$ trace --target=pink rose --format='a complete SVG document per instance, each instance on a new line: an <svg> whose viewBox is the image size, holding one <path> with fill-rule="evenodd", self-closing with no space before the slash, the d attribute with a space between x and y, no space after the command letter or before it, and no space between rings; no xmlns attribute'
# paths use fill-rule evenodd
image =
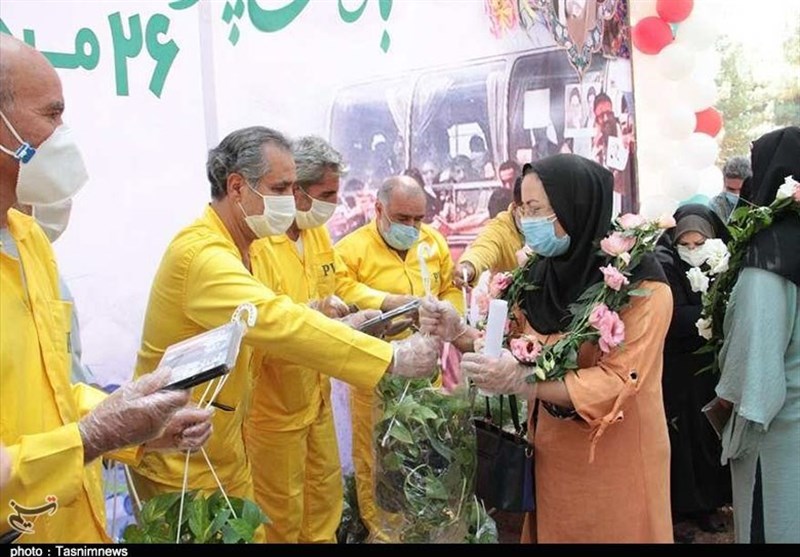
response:
<svg viewBox="0 0 800 557"><path fill-rule="evenodd" d="M636 229L646 224L647 222L645 218L639 214L627 213L618 218L618 223L623 229L628 230Z"/></svg>
<svg viewBox="0 0 800 557"><path fill-rule="evenodd" d="M612 265L610 264L600 269L604 276L605 284L610 288L616 291L619 291L623 285L628 285L630 280Z"/></svg>
<svg viewBox="0 0 800 557"><path fill-rule="evenodd" d="M525 335L511 340L509 344L512 353L521 363L534 363L541 351L541 345L537 339L528 335Z"/></svg>
<svg viewBox="0 0 800 557"><path fill-rule="evenodd" d="M658 224L659 228L663 229L667 229L672 228L676 226L676 221L672 215L665 214L660 216L658 220Z"/></svg>
<svg viewBox="0 0 800 557"><path fill-rule="evenodd" d="M600 246L603 251L609 255L613 256L617 256L629 251L636 243L636 239L633 237L626 236L619 232L613 232L611 235L600 241Z"/></svg>
<svg viewBox="0 0 800 557"><path fill-rule="evenodd" d="M519 250L515 253L518 266L521 267L525 265L533 253L533 251L526 245Z"/></svg>
<svg viewBox="0 0 800 557"><path fill-rule="evenodd" d="M800 185L796 185L794 191L793 197L795 202L800 204Z"/></svg>
<svg viewBox="0 0 800 557"><path fill-rule="evenodd" d="M512 282L512 275L509 273L496 273L491 279L489 287L489 295L493 298L498 298Z"/></svg>
<svg viewBox="0 0 800 557"><path fill-rule="evenodd" d="M602 352L607 353L624 341L625 328L623 323L616 312L612 311L604 304L598 304L592 311L589 317L589 322L600 334L599 345Z"/></svg>

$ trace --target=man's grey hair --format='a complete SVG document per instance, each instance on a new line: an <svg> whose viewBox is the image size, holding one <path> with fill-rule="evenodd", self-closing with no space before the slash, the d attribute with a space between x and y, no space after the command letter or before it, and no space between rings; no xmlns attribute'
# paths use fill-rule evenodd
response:
<svg viewBox="0 0 800 557"><path fill-rule="evenodd" d="M261 126L254 126L234 131L224 138L218 146L209 151L207 162L207 176L211 186L211 195L214 200L222 200L227 194L227 180L230 175L236 173L241 175L250 184L254 187L260 178L269 172L269 167L263 151L263 145L271 144L281 149L291 152L292 146L291 141L278 131Z"/></svg>
<svg viewBox="0 0 800 557"><path fill-rule="evenodd" d="M723 174L725 178L732 179L740 179L744 180L752 175L750 162L748 158L741 156L736 156L727 160L723 168Z"/></svg>
<svg viewBox="0 0 800 557"><path fill-rule="evenodd" d="M293 155L296 165L297 185L305 189L310 186L320 183L324 177L326 171L330 171L340 176L343 172L343 160L341 154L336 150L325 140L318 136L306 136L296 140L293 144Z"/></svg>
<svg viewBox="0 0 800 557"><path fill-rule="evenodd" d="M424 190L414 178L409 176L391 176L384 181L378 189L376 197L384 207L388 207L392 192L399 188L404 193L414 196L419 195L425 197Z"/></svg>

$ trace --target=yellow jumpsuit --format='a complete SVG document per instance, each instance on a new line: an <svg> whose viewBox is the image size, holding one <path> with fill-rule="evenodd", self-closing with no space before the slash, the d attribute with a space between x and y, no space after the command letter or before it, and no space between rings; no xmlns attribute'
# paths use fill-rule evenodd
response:
<svg viewBox="0 0 800 557"><path fill-rule="evenodd" d="M249 409L252 395L252 377L249 371L254 348L262 350L268 355L280 355L289 363L305 365L313 369L325 369L329 375L364 388L373 388L389 366L393 353L390 345L331 320L283 295L277 295L253 276L243 264L242 257L225 226L212 207L208 206L200 219L177 234L168 247L154 280L146 313L142 341L135 372L137 377L155 370L167 346L228 322L236 308L243 303L253 303L258 313L256 325L248 329L236 365L216 400L225 410L217 408L212 419L214 432L205 449L227 493L235 496L254 498L251 464L246 456L243 435L243 423ZM134 472L134 482L143 500L159 493L181 490L185 459L183 454L153 453L146 455ZM217 489L217 485L202 455L199 451L189 459L188 488L210 492ZM206 386L200 385L194 389L193 397L199 400Z"/></svg>
<svg viewBox="0 0 800 557"><path fill-rule="evenodd" d="M25 515L33 532L22 534L17 543L91 542L95 543L111 541L106 533L100 458L84 466L83 446L77 421L106 397L105 393L83 384L70 385L71 356L69 350L72 304L60 299L56 261L48 239L32 218L13 209L8 211L8 229L19 256L13 256L13 247L5 244L0 252L0 419L0 437L12 460L12 474L0 497L0 533L6 534L10 529L8 518L16 513L10 503L31 509L47 505L49 496L54 496L57 507L37 515ZM133 464L139 455L137 448L116 453L112 457Z"/></svg>
<svg viewBox="0 0 800 557"><path fill-rule="evenodd" d="M272 521L266 528L268 543L335 543L337 529L341 519L343 495L341 471L330 396L331 388L326 366L314 369L288 361L281 353L268 354L256 349L253 361L254 388L252 407L245 423L245 440L248 459L251 463L256 501ZM277 294L287 294L294 302L304 304L334 294L336 277L333 248L327 228L321 227L299 231L303 254L286 235L269 237L254 243L250 250L252 271L255 277Z"/></svg>
<svg viewBox="0 0 800 557"><path fill-rule="evenodd" d="M346 302L357 305L361 309L379 309L387 294L410 295L421 297L425 295L417 252L420 243L426 243L431 247L431 254L426 260L426 265L431 275L431 293L441 299L451 302L460 312L464 311L462 292L452 284L454 265L445 239L438 231L424 224L421 227L419 240L408 251L404 259L381 238L375 220L343 237L335 246L336 254L344 264L337 267L336 293ZM351 388L352 451L358 501L361 517L372 534L380 539L381 535L374 502L373 483L374 454L372 441L373 423L372 411L375 399L374 388L358 388ZM401 337L411 333L407 331Z"/></svg>
<svg viewBox="0 0 800 557"><path fill-rule="evenodd" d="M518 265L515 253L524 246L524 239L516 226L511 204L508 209L499 213L484 226L477 237L463 253L459 259L459 263L470 262L476 271L473 280L473 284L484 271L505 272L514 270Z"/></svg>

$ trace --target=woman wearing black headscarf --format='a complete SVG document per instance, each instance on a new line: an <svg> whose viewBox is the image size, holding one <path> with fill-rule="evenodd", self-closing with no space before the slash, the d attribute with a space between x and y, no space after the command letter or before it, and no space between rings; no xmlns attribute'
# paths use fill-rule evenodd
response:
<svg viewBox="0 0 800 557"><path fill-rule="evenodd" d="M731 294L723 325L724 343L720 355L721 376L716 391L719 397L733 405L733 412L722 433L722 457L730 463L732 478L735 534L737 542L800 543L800 215L796 209L784 213L767 228L756 234L747 248L742 269ZM800 127L788 127L764 135L753 144L751 152L753 176L743 189L743 200L758 206L770 205L788 175L800 182Z"/></svg>
<svg viewBox="0 0 800 557"><path fill-rule="evenodd" d="M669 442L664 415L661 382L663 345L672 313L671 294L658 261L650 254L633 271L630 282L650 291L650 296L636 298L619 314L625 326L625 346L603 353L589 342L581 347L577 373L568 373L562 381L545 381L530 385L524 380L532 368L523 366L506 350L498 360L477 354L464 354L461 370L480 387L492 393L517 394L542 401L538 412L534 442L535 447L536 525L528 515L522 541L557 542L669 542L673 539L669 500ZM613 182L611 173L593 161L572 154L550 156L523 169L521 208L525 215L521 222L528 246L539 255L527 279L538 288L528 291L520 306L527 321L526 331L547 345L555 343L570 323L569 308L586 288L604 279L599 269L608 259L598 253L598 242L608 235L611 226ZM420 312L421 325L454 342L474 334L459 326L456 312L426 299Z"/></svg>
<svg viewBox="0 0 800 557"><path fill-rule="evenodd" d="M673 520L692 519L702 530L710 532L720 531L724 526L712 517L718 508L731 501L730 473L727 467L720 464L720 442L715 432L702 412L702 408L714 398L718 376L712 372L697 373L702 369L710 365L713 357L712 353L698 354L694 353L705 344L695 324L703 311L700 288L693 288L687 274L694 267L701 267L708 256L705 242L709 239L718 238L727 243L728 232L722 220L707 205L689 204L679 208L673 216L677 226L666 232L659 241L656 255L664 270L673 295L673 314L664 350L663 392L671 449L670 486ZM679 539L688 543L692 539Z"/></svg>

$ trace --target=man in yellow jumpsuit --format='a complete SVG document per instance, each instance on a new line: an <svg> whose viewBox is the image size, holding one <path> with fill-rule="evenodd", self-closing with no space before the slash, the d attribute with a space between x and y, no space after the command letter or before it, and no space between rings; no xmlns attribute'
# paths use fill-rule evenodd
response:
<svg viewBox="0 0 800 557"><path fill-rule="evenodd" d="M475 239L460 257L454 273L454 283L460 288L466 285L474 285L475 281L484 271L501 272L513 271L518 265L516 254L524 245L524 239L517 221L516 208L521 204L521 179L517 178L513 187L513 201L506 210L499 213L485 224ZM465 273L467 282L463 282Z"/></svg>
<svg viewBox="0 0 800 557"><path fill-rule="evenodd" d="M207 413L188 411L192 420L206 423L194 428L198 444L189 446L178 437L192 428L176 420L189 397L185 391L158 391L169 377L163 370L146 380L128 384L110 396L83 384L71 385L69 344L71 304L60 299L56 260L46 235L32 217L12 208L21 205L51 204L69 200L88 178L80 152L62 122L64 103L60 81L52 66L41 54L7 35L0 35L0 266L0 446L4 446L6 475L0 493L0 534L4 538L21 534L17 542L107 542L99 456L117 450L109 456L131 464L141 457L142 448L121 449L150 441L149 448L198 447L210 433Z"/></svg>
<svg viewBox="0 0 800 557"><path fill-rule="evenodd" d="M331 385L325 367L316 369L288 362L280 353L266 358L257 350L253 362L255 381L252 407L245 426L247 457L251 461L256 500L272 521L266 528L268 541L276 543L334 543L336 531L341 519L343 496L341 470L330 397ZM325 224L336 210L342 164L341 155L322 138L310 136L294 141L293 152L297 177L293 192L297 214L286 234L258 240L251 246L251 259L254 275L277 294L287 294L294 302L314 305L333 318L349 314L347 306L335 297L336 267L331 239Z"/></svg>
<svg viewBox="0 0 800 557"><path fill-rule="evenodd" d="M363 388L373 388L386 371L406 377L430 375L437 359L438 339L419 335L390 344L357 331L283 295L278 295L251 274L250 246L258 238L284 234L296 217L292 189L297 176L289 142L280 132L257 126L234 131L209 153L207 167L213 200L198 220L178 233L168 247L152 284L136 371L137 377L153 371L167 346L227 322L239 304L252 303L258 312L256 322L246 333L236 366L216 399L217 409L213 419L214 433L205 449L225 491L234 496L254 498L250 459L246 458L242 424L251 404L252 378L249 371L254 348L269 358L279 357L287 363L325 371L329 375ZM146 455L132 476L143 500L161 492L182 490L185 462L183 455ZM188 488L214 492L218 486L203 456L195 453L188 462ZM270 459L254 464L270 468ZM196 388L194 395L199 399L204 389Z"/></svg>
<svg viewBox="0 0 800 557"><path fill-rule="evenodd" d="M335 246L336 254L345 264L337 268L337 293L347 304L354 304L362 309L382 308L388 299L422 297L426 294L418 255L421 244L427 244L426 266L429 271L431 295L448 301L463 312L462 292L453 285L453 264L446 241L440 232L421 222L425 215L426 199L422 187L412 177L398 176L387 179L379 189L375 207L377 216L371 222L341 239ZM372 536L381 539L381 535L374 502L372 473L374 460L372 437L373 428L372 409L375 401L374 388L355 385L351 390L352 441L357 494L360 513Z"/></svg>

